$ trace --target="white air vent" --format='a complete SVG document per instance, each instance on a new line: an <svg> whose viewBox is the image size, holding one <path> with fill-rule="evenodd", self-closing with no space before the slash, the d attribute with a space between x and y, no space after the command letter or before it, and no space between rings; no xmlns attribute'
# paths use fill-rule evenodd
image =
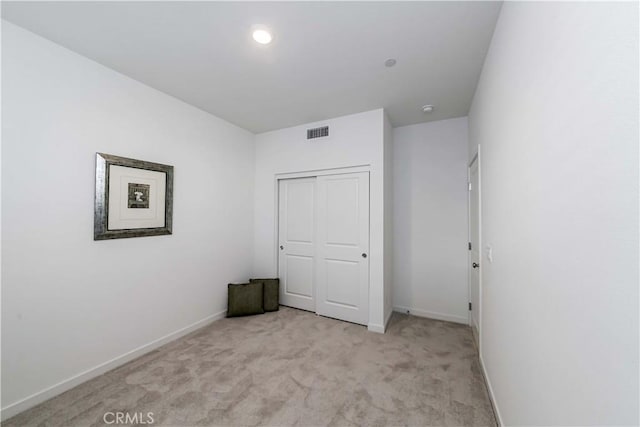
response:
<svg viewBox="0 0 640 427"><path fill-rule="evenodd" d="M307 140L329 136L329 127L327 126L323 126L325 127L320 127L311 129L307 129Z"/></svg>

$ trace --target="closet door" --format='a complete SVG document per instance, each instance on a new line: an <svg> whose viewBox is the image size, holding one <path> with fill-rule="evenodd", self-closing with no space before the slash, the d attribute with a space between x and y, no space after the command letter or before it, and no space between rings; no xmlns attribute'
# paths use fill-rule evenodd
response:
<svg viewBox="0 0 640 427"><path fill-rule="evenodd" d="M315 238L316 228L316 177L307 178L279 180L279 276L281 281L280 292L280 303L283 305L316 312L314 293L316 242Z"/></svg>
<svg viewBox="0 0 640 427"><path fill-rule="evenodd" d="M369 172L321 176L317 177L317 239L316 310L318 314L365 325L368 323L369 297Z"/></svg>

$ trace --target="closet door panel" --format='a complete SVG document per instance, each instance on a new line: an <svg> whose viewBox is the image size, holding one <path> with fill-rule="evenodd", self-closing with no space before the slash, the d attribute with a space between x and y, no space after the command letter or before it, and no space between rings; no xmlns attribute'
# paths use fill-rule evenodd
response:
<svg viewBox="0 0 640 427"><path fill-rule="evenodd" d="M316 177L310 178L279 180L279 239L278 248L279 254L280 300L280 304L305 310L316 311L315 303L316 247Z"/></svg>
<svg viewBox="0 0 640 427"><path fill-rule="evenodd" d="M316 310L318 314L365 325L368 323L369 289L369 172L319 176L317 180L317 242L316 261L317 265L316 294Z"/></svg>

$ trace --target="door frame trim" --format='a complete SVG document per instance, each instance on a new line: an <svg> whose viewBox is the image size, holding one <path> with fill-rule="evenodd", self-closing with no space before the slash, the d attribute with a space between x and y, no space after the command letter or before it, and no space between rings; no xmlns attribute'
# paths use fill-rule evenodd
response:
<svg viewBox="0 0 640 427"><path fill-rule="evenodd" d="M481 190L482 186L481 169L481 147L479 143L477 146L477 152L468 164L467 171L467 177L468 183L471 183L471 167L477 162L478 178L477 187L478 201L478 254L480 263L478 274L478 305L477 309L478 315L478 351L481 355L482 339L482 272L484 262L482 258L483 251L482 246L482 194ZM467 215L468 221L468 241L471 242L471 194L469 190L467 194L468 204L467 202L468 211ZM472 296L471 287L472 277L468 272L468 300L471 302ZM469 270L469 266L471 262L471 251L467 251L467 273ZM469 324L471 327L473 323L472 315L472 311L468 311L468 316Z"/></svg>
<svg viewBox="0 0 640 427"><path fill-rule="evenodd" d="M354 165L356 166L334 168L310 170L304 171L281 173L275 173L275 179L278 180L295 178L318 177L316 176L332 175L361 172L370 172L370 165Z"/></svg>

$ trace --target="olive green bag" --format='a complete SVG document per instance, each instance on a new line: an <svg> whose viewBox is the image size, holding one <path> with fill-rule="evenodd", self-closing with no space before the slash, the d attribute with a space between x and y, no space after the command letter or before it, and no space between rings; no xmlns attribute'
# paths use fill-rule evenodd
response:
<svg viewBox="0 0 640 427"><path fill-rule="evenodd" d="M248 315L261 314L265 313L263 306L263 294L264 286L262 282L255 282L257 283L237 284L228 284L228 304L227 317L244 316Z"/></svg>
<svg viewBox="0 0 640 427"><path fill-rule="evenodd" d="M260 282L264 284L263 308L265 312L279 311L279 278L268 278L266 279L250 279L250 283L256 283Z"/></svg>

